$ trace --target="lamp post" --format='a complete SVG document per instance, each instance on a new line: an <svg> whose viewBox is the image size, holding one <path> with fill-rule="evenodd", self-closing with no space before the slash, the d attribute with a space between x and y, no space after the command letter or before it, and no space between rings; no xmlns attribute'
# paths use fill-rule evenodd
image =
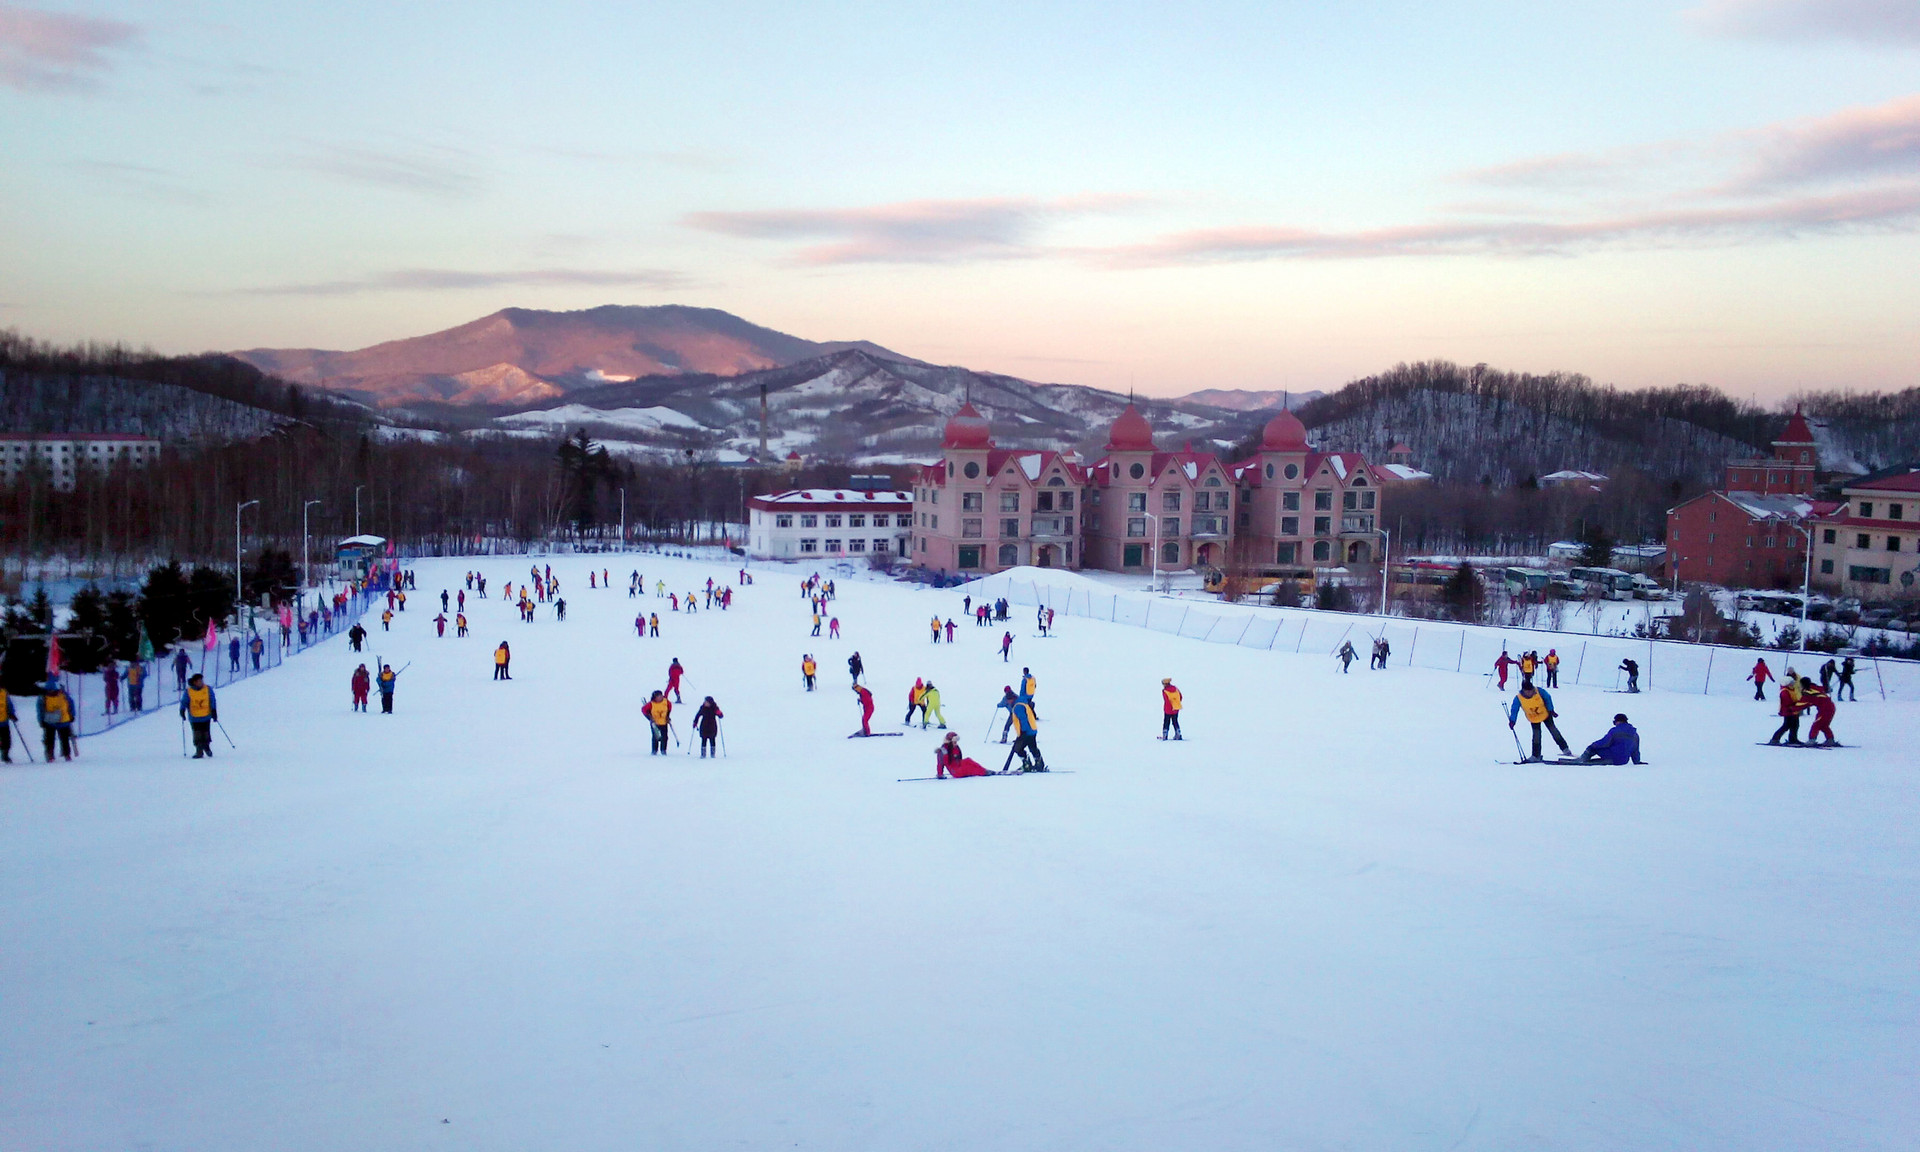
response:
<svg viewBox="0 0 1920 1152"><path fill-rule="evenodd" d="M620 498L620 530L621 552L626 551L626 489L622 486L619 490Z"/></svg>
<svg viewBox="0 0 1920 1152"><path fill-rule="evenodd" d="M256 499L237 504L235 518L236 562L236 623L238 619L238 607L245 603L245 598L242 571L241 514L246 508L259 504L260 501Z"/></svg>
<svg viewBox="0 0 1920 1152"><path fill-rule="evenodd" d="M367 486L363 484L355 486L355 536L361 535L360 502L360 492Z"/></svg>
<svg viewBox="0 0 1920 1152"><path fill-rule="evenodd" d="M308 525L308 510L314 505L324 502L316 499L307 501L303 505L303 581L302 590L311 585L310 546L310 537Z"/></svg>
<svg viewBox="0 0 1920 1152"><path fill-rule="evenodd" d="M1813 533L1811 529L1796 523L1792 526L1805 537L1806 545L1803 574L1802 608L1799 632L1798 650L1804 654L1806 650L1810 588L1811 563L1813 548Z"/></svg>
<svg viewBox="0 0 1920 1152"><path fill-rule="evenodd" d="M1389 564L1390 558L1391 532L1382 526L1378 530L1383 538L1383 547L1381 559L1382 567L1382 597L1381 614L1385 616L1390 615L1390 595L1389 588L1390 568Z"/></svg>
<svg viewBox="0 0 1920 1152"><path fill-rule="evenodd" d="M1143 515L1153 523L1153 531L1151 549L1151 556L1152 568L1149 591L1153 591L1157 585L1158 579L1159 531L1159 518L1153 514L1143 511Z"/></svg>

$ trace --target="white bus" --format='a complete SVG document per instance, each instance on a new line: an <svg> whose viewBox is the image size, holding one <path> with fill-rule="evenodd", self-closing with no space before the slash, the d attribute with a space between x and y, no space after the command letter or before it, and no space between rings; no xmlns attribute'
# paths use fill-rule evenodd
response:
<svg viewBox="0 0 1920 1152"><path fill-rule="evenodd" d="M1624 571L1612 568L1576 567L1570 570L1567 577L1580 597L1595 596L1610 600L1628 600L1633 598L1635 587L1632 575Z"/></svg>

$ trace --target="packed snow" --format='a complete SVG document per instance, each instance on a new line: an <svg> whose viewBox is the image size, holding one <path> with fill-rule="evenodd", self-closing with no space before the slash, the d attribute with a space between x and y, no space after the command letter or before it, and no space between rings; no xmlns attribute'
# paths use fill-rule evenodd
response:
<svg viewBox="0 0 1920 1152"><path fill-rule="evenodd" d="M837 572L842 640L813 637L799 567L757 564L743 587L734 563L637 555L553 558L569 613L521 624L500 593L531 561L486 557L490 599L468 598L472 637L434 636L438 599L476 560L423 561L409 607L358 656L341 639L222 693L215 760L184 760L177 718L158 714L88 740L77 762L5 769L0 847L0 1130L9 1149L632 1149L636 1148L1109 1149L1898 1149L1920 1140L1912 1054L1920 1048L1920 855L1911 745L1920 705L1869 699L1840 706L1837 751L1755 747L1774 727L1770 703L1722 696L1556 691L1562 729L1578 749L1624 709L1641 731L1649 767L1516 766L1501 695L1479 675L1410 667L1343 674L1325 652L1260 651L1061 615L1042 639L1029 608L988 629L967 621L962 596ZM915 677L934 679L967 754L997 770L1006 754L992 702L1030 666L1049 774L928 782L936 729L862 741L844 660L857 648L878 703L875 730L896 731ZM676 655L687 668L679 738L705 694L724 708L725 758L649 757L638 707ZM348 674L376 654L402 672L393 716L349 712ZM711 578L738 590L733 609L671 614L653 582L682 595ZM1158 742L1162 676L1185 692L1185 742ZM661 613L661 639L634 637L635 610ZM493 681L491 649L512 643L512 680ZM929 642L931 617L957 621L955 644ZM819 657L819 691L801 687L801 653Z"/></svg>
<svg viewBox="0 0 1920 1152"><path fill-rule="evenodd" d="M553 428L591 425L623 428L643 432L653 432L668 428L701 430L705 427L698 421L672 408L659 406L601 409L575 403L534 411L524 412L496 418L495 423L503 426Z"/></svg>

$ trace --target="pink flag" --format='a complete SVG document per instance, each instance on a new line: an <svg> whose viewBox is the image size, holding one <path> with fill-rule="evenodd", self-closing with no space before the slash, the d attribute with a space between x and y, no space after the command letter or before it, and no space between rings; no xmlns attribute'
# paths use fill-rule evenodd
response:
<svg viewBox="0 0 1920 1152"><path fill-rule="evenodd" d="M210 651L215 648L218 639L217 634L217 627L215 623L210 622L205 633L204 644L205 649Z"/></svg>
<svg viewBox="0 0 1920 1152"><path fill-rule="evenodd" d="M57 678L61 671L61 655L58 637L49 637L47 667L47 676L49 680Z"/></svg>

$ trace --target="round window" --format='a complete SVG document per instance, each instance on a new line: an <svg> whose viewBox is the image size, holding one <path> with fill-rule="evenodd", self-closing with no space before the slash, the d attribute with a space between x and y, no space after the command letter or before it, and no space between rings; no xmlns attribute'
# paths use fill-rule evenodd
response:
<svg viewBox="0 0 1920 1152"><path fill-rule="evenodd" d="M1135 462L1129 468L1129 474L1132 479L1139 480L1144 474L1144 466L1140 463Z"/></svg>
<svg viewBox="0 0 1920 1152"><path fill-rule="evenodd" d="M1285 477L1290 480L1297 478L1299 474L1299 469L1297 465L1291 464L1285 465Z"/></svg>
<svg viewBox="0 0 1920 1152"><path fill-rule="evenodd" d="M1274 478L1275 474L1275 468L1271 463L1265 466L1265 477L1270 480Z"/></svg>
<svg viewBox="0 0 1920 1152"><path fill-rule="evenodd" d="M970 479L977 478L980 472L980 465L976 462L970 461L965 464L963 471L966 477Z"/></svg>

